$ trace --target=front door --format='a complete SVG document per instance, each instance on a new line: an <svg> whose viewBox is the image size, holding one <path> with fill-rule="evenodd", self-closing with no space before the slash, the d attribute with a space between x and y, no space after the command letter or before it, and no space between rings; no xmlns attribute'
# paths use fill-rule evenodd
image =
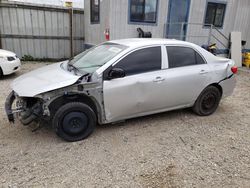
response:
<svg viewBox="0 0 250 188"><path fill-rule="evenodd" d="M104 74L105 75L112 69L121 69L125 71L125 77L111 79L113 78L106 79L104 75L104 82L103 89L105 112L106 116L106 120L110 122L125 119L155 110L159 105L159 101L160 89L164 80L160 75L162 70L161 69L162 65L161 46L156 46L154 47L149 47L137 50L129 54L117 63L105 71Z"/></svg>
<svg viewBox="0 0 250 188"><path fill-rule="evenodd" d="M190 4L190 0L169 0L168 17L166 27L166 37L169 38L174 38L180 40L185 40L185 36L187 32L187 25L189 13Z"/></svg>

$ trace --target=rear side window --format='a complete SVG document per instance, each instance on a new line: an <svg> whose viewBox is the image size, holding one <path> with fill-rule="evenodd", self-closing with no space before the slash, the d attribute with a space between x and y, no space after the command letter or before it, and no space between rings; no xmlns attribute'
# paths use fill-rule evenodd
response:
<svg viewBox="0 0 250 188"><path fill-rule="evenodd" d="M120 68L124 70L127 76L128 75L132 75L147 72L151 71L160 70L161 68L161 48L160 46L158 47L151 47L143 49L138 50L128 55L119 62L113 67L118 68Z"/></svg>
<svg viewBox="0 0 250 188"><path fill-rule="evenodd" d="M202 59L201 55L196 52L195 51L197 64L205 64L205 62L203 58Z"/></svg>
<svg viewBox="0 0 250 188"><path fill-rule="evenodd" d="M169 68L173 68L187 66L200 64L204 64L205 63L203 59L196 51L191 48L185 47L171 46L173 47L166 47L167 49L168 56Z"/></svg>

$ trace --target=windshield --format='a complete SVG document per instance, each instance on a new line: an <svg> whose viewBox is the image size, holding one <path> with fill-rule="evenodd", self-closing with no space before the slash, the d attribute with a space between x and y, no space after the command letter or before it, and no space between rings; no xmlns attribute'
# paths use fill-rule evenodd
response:
<svg viewBox="0 0 250 188"><path fill-rule="evenodd" d="M72 59L69 63L69 64L74 66L77 69L83 72L88 73L92 73L100 67L106 63L120 53L128 47L121 45L113 43L104 43L104 44L94 47L90 49L79 54Z"/></svg>

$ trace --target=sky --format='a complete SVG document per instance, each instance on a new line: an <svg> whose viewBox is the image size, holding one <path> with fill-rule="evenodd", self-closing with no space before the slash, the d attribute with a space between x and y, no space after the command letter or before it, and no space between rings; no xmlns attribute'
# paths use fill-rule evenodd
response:
<svg viewBox="0 0 250 188"><path fill-rule="evenodd" d="M9 0L12 1L25 2L29 3L42 4L49 5L64 6L64 2L67 1L72 1L73 3L73 7L78 8L84 8L84 0Z"/></svg>

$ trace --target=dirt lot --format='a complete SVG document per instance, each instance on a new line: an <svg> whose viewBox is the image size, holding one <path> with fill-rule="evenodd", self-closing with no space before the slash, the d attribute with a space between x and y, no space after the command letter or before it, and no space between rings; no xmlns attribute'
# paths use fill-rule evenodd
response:
<svg viewBox="0 0 250 188"><path fill-rule="evenodd" d="M22 70L17 74L0 79L0 187L119 187L246 187L250 187L250 74L246 72L239 72L237 87L232 96L222 101L218 110L214 115L207 117L198 117L189 110L183 110L171 112L130 120L120 124L99 126L94 133L86 140L75 143L67 143L58 138L48 126L44 127L36 132L32 132L35 126L29 127L24 127L18 123L10 126L5 116L3 108L5 98L10 90L9 84L15 77L45 64L28 64L24 65Z"/></svg>

